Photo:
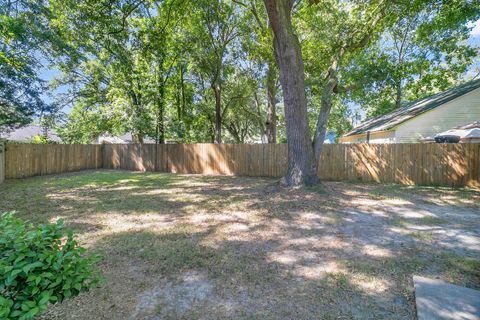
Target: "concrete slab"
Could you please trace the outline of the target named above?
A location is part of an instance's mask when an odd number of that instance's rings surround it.
[[[445,319],[466,320],[480,320],[480,291],[454,285],[443,282],[443,281],[416,276],[413,277],[415,289],[416,304],[418,320],[441,320]]]

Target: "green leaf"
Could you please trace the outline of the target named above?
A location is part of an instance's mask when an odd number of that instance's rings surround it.
[[[36,315],[39,313],[40,309],[37,307],[35,307],[31,309],[25,314],[25,318],[27,319],[31,319]]]

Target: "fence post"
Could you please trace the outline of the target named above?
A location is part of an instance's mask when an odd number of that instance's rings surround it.
[[[5,178],[5,172],[6,168],[5,155],[6,152],[5,143],[4,141],[0,139],[0,184],[2,184],[4,182]]]

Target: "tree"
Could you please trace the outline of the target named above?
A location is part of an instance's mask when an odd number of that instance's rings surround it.
[[[257,94],[258,86],[257,80],[252,75],[252,71],[248,69],[242,70],[236,69],[234,73],[230,74],[224,90],[224,100],[229,112],[225,114],[223,121],[225,127],[235,143],[247,143],[251,137],[256,137],[261,136],[265,133],[264,122],[265,116],[260,107],[259,99]]]
[[[300,44],[294,31],[291,19],[291,15],[294,1],[290,0],[264,0],[270,23],[273,31],[274,37],[273,41],[275,50],[275,54],[280,73],[280,81],[282,86],[284,99],[288,153],[288,169],[283,181],[287,186],[303,185],[304,184],[309,185],[317,183],[315,159],[310,137],[307,112],[307,102],[305,90],[304,68]]]
[[[147,136],[159,143],[167,141],[186,142],[276,142],[277,138],[288,143],[289,166],[283,183],[290,186],[316,183],[320,156],[327,129],[335,128],[338,135],[349,129],[350,104],[358,102],[368,106],[368,115],[379,114],[400,106],[405,102],[447,87],[457,82],[478,52],[462,42],[468,34],[467,22],[480,18],[480,2],[468,0],[439,1],[435,0],[368,0],[350,1],[338,0],[306,1],[284,0],[192,0],[132,1],[117,0],[90,2],[72,0],[26,1],[6,1],[6,8],[17,14],[1,16],[4,33],[0,36],[6,49],[0,57],[1,79],[4,85],[0,125],[19,123],[42,107],[40,92],[43,87],[36,74],[42,61],[36,55],[49,53],[48,61],[64,74],[53,83],[70,87],[66,95],[58,95],[57,102],[74,107],[62,133],[67,141],[90,141],[102,133],[122,134],[129,131],[140,144]],[[284,117],[275,109],[283,94]],[[282,90],[276,90],[279,78]]]
[[[278,71],[275,62],[275,55],[274,51],[271,25],[268,21],[264,7],[260,5],[258,0],[250,0],[244,1],[234,0],[234,2],[239,4],[247,9],[249,25],[256,25],[250,30],[251,35],[247,40],[248,51],[249,55],[261,65],[266,65],[266,74],[264,79],[266,92],[266,119],[265,124],[261,123],[262,131],[262,141],[269,143],[277,143],[277,113],[276,109],[277,97],[277,91]],[[260,104],[257,98],[257,103]]]
[[[479,53],[478,49],[468,45],[465,41],[469,36],[468,22],[477,21],[480,17],[480,4],[476,1],[415,1],[409,5],[397,6],[394,11],[394,18],[381,34],[380,40],[356,57],[350,64],[351,77],[367,79],[351,93],[352,100],[362,105],[367,112],[367,116],[376,116],[390,111],[400,107],[406,103],[443,90],[458,84]]]
[[[121,1],[112,1],[107,8],[100,4],[87,5],[71,0],[55,0],[61,9],[57,16],[56,25],[69,43],[76,48],[76,54],[58,62],[65,76],[57,84],[68,84],[73,90],[68,101],[75,101],[91,114],[103,112],[91,119],[104,119],[106,114],[115,119],[119,117],[123,121],[107,121],[98,125],[111,133],[131,131],[140,143],[146,136],[154,138],[157,143],[162,143],[168,138],[177,142],[232,141],[254,141],[261,123],[254,108],[254,93],[251,89],[251,80],[258,77],[258,72],[244,69],[243,65],[249,63],[248,48],[242,45],[251,33],[246,11],[228,1],[206,0],[199,2],[180,0],[128,3]],[[241,112],[242,125],[231,122],[236,118],[229,112]],[[198,8],[185,19],[189,7]],[[105,128],[104,123],[110,124],[117,127]],[[74,124],[69,127],[73,130],[79,128]],[[240,83],[244,83],[247,87],[239,87]]]
[[[39,76],[39,69],[48,62],[49,53],[54,49],[63,53],[67,48],[59,41],[59,37],[48,27],[52,13],[40,2],[21,0],[16,1],[8,0],[0,0],[0,6],[0,131],[5,130],[27,124],[32,121],[32,116],[55,112],[55,106],[45,102],[41,94],[47,91],[45,83]]]
[[[320,95],[320,109],[317,119],[313,141],[315,158],[319,167],[319,160],[325,138],[330,113],[333,105],[334,95],[347,90],[347,86],[352,86],[356,83],[341,83],[339,72],[352,56],[369,45],[371,38],[378,33],[380,24],[386,15],[387,4],[385,0],[374,0],[360,1],[353,3],[346,3],[336,0],[326,2],[316,3],[306,6],[304,13],[304,27],[314,35],[307,41],[309,45],[308,49],[313,50],[315,55],[321,54],[321,58],[314,58],[307,62],[307,66],[323,75],[321,79],[313,74],[313,84],[312,93]]]
[[[182,33],[179,27],[179,22],[185,18],[186,11],[181,8],[185,1],[166,1],[161,5],[154,2],[154,6],[147,16],[138,21],[137,26],[143,29],[140,35],[142,40],[142,55],[146,57],[147,64],[154,68],[148,72],[154,76],[154,82],[152,85],[152,98],[155,111],[155,141],[158,143],[165,143],[166,130],[165,129],[165,121],[167,85],[176,67],[179,66],[179,73],[183,72],[184,66],[180,63],[179,65],[177,60],[181,58],[183,51],[181,44]],[[182,86],[182,102],[185,103],[185,93],[183,83]]]
[[[107,8],[101,2],[89,3],[66,0],[52,0],[49,5],[56,14],[53,25],[57,33],[61,34],[63,39],[74,51],[66,56],[60,54],[56,56],[56,64],[63,73],[62,77],[56,80],[56,85],[68,86],[71,90],[60,99],[72,103],[77,112],[72,113],[70,120],[85,123],[74,117],[86,114],[91,115],[90,119],[103,119],[107,117],[115,118],[120,116],[123,121],[103,121],[116,126],[107,128],[99,123],[99,127],[104,129],[108,132],[131,131],[134,138],[139,142],[143,142],[144,136],[152,134],[150,130],[153,119],[150,109],[150,103],[147,91],[150,81],[145,81],[144,77],[145,71],[149,66],[141,54],[141,41],[138,27],[135,35],[129,32],[132,20],[127,19],[141,4],[133,6],[127,3],[111,2]],[[75,123],[67,126],[72,130],[79,127]],[[96,116],[92,116],[94,112],[104,112]],[[80,112],[79,108],[85,108],[84,113]],[[81,135],[81,130],[72,136]],[[135,17],[141,19],[141,13]]]
[[[169,91],[167,86],[177,68],[177,60],[181,57],[182,49],[178,43],[182,35],[178,25],[186,11],[181,9],[184,1],[170,1],[147,3],[139,2],[134,4],[121,2],[110,2],[110,12],[102,4],[91,6],[67,0],[58,0],[67,10],[60,12],[57,25],[64,35],[65,39],[77,49],[77,56],[58,62],[65,76],[58,84],[68,84],[75,89],[72,100],[80,100],[83,107],[95,112],[106,112],[114,118],[120,116],[124,121],[109,121],[105,122],[120,127],[103,128],[110,132],[131,132],[136,141],[142,143],[145,137],[153,137],[157,143],[165,143],[166,131],[167,95]],[[83,16],[80,22],[72,17]],[[99,115],[98,119],[105,118]]]
[[[309,107],[319,108],[319,112],[314,132],[314,149],[317,166],[321,165],[319,161],[327,126],[332,123],[329,113],[336,102],[338,110],[345,114],[344,104],[348,102],[348,97],[370,82],[393,79],[396,95],[395,104],[399,107],[404,84],[410,90],[416,88],[414,96],[418,97],[420,87],[425,91],[432,83],[443,84],[443,89],[452,84],[445,79],[464,73],[476,52],[461,43],[468,33],[467,22],[479,18],[478,6],[461,1],[443,2],[425,0],[388,2],[383,0],[370,0],[351,2],[332,0],[323,2],[313,1],[298,6],[296,26],[300,33],[310,35],[305,37],[302,44],[306,65],[308,100]],[[433,73],[429,76],[413,75],[408,83],[404,82],[405,78],[399,75],[405,70],[412,70],[412,65],[405,69],[405,60],[409,37],[422,44],[422,48],[418,45],[412,49],[412,55],[417,57],[418,64],[412,64],[417,72],[425,68]],[[364,62],[373,60],[365,53],[374,48],[379,48],[376,52],[381,52],[384,56],[384,49],[391,42],[397,50],[399,58],[390,65],[375,60],[368,69]],[[409,16],[420,16],[420,32],[415,36],[410,35],[412,23]],[[375,95],[378,88],[370,88],[363,96]],[[341,127],[345,127],[344,122],[337,118],[334,122]],[[396,36],[385,39],[385,34],[397,34]],[[428,68],[425,60],[432,59]],[[360,74],[370,69],[370,74]],[[384,84],[383,88],[392,88]]]
[[[122,118],[122,114],[112,114],[108,107],[100,106],[94,109],[86,106],[83,101],[79,101],[73,108],[69,114],[65,125],[55,128],[58,135],[64,143],[71,143],[88,144],[93,142],[100,136],[108,132],[114,135],[119,135],[123,133],[121,128]]]
[[[312,30],[314,40],[307,39],[313,47],[320,48],[316,53],[316,57],[309,67],[324,74],[323,79],[314,76],[310,82],[318,85],[311,86],[309,92],[314,95],[320,95],[320,111],[318,115],[313,141],[311,143],[307,113],[307,98],[305,90],[304,65],[300,45],[293,29],[291,18],[294,1],[269,1],[265,0],[266,6],[274,33],[274,43],[277,62],[279,66],[285,105],[285,117],[287,129],[287,142],[289,149],[289,169],[285,179],[287,185],[291,185],[315,183],[322,148],[326,133],[330,113],[333,103],[333,95],[341,90],[338,73],[345,56],[366,46],[375,32],[379,23],[385,15],[385,1],[360,1],[357,5],[334,0],[320,2],[312,1],[306,4],[304,13],[307,17],[306,29]],[[295,172],[300,172],[300,178],[292,178]],[[317,57],[320,50],[320,58]]]
[[[195,58],[200,76],[206,78],[213,94],[215,110],[214,117],[214,137],[213,142],[218,144],[222,142],[222,126],[223,120],[228,108],[228,104],[224,104],[222,100],[222,91],[228,71],[232,70],[231,65],[233,62],[233,53],[231,49],[231,45],[239,36],[238,26],[240,18],[236,6],[223,1],[210,1],[208,0],[201,3],[200,16],[193,34],[197,46],[195,52]]]

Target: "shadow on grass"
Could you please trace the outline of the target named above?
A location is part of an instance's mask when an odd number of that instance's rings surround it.
[[[162,234],[151,232],[127,232],[110,236],[97,243],[95,251],[108,255],[110,264],[121,265],[122,261],[144,265],[144,277],[150,277],[153,282],[168,283],[157,288],[156,300],[150,302],[162,306],[156,312],[156,316],[170,316],[181,319],[189,319],[208,314],[210,319],[237,318],[307,319],[312,317],[326,319],[351,318],[408,318],[412,315],[408,300],[400,296],[373,293],[350,279],[359,272],[346,269],[330,272],[322,272],[313,276],[303,276],[295,270],[299,267],[314,267],[318,262],[318,257],[299,258],[294,265],[284,264],[273,259],[271,255],[281,249],[284,243],[278,240],[258,241],[221,241],[213,247],[202,243],[212,237],[215,227],[203,232],[169,232]],[[193,270],[207,275],[205,279],[213,289],[204,297],[198,297],[185,308],[180,301],[171,301],[166,295],[178,292],[175,288],[181,288],[185,281],[181,278]],[[367,273],[369,282],[382,277],[373,266],[369,269],[365,268],[360,271]],[[387,284],[389,288],[403,288],[406,279],[400,277]],[[333,256],[339,252],[323,249],[315,254],[323,256]],[[308,248],[298,246],[292,249],[301,256]],[[229,306],[227,311],[223,307],[227,302]],[[195,292],[195,288],[187,287]]]
[[[166,317],[191,318],[208,315],[212,318],[312,318],[376,318],[407,319],[414,318],[412,274],[437,277],[474,288],[480,287],[478,251],[474,244],[466,241],[478,239],[478,233],[468,234],[469,221],[439,215],[447,209],[461,207],[464,200],[433,202],[435,191],[428,189],[426,195],[416,189],[382,189],[377,185],[326,183],[319,189],[286,190],[279,187],[272,179],[192,176],[116,171],[96,171],[74,174],[10,181],[0,187],[0,209],[18,211],[19,215],[35,222],[41,222],[61,216],[80,235],[101,233],[92,241],[91,249],[105,255],[104,267],[110,272],[108,306],[98,298],[87,310],[74,308],[71,312],[85,319],[95,318],[98,308],[113,318],[109,305],[125,305],[126,311],[131,312],[136,299],[144,290],[159,287],[152,301],[164,307],[154,311]],[[209,284],[200,288],[213,288],[204,296],[195,297],[192,307],[185,310],[161,294],[178,287],[185,275],[193,270],[204,275]],[[465,247],[461,253],[439,245],[434,233],[439,230],[449,231],[456,241],[451,248]],[[133,276],[131,269],[143,287],[136,287],[126,280]],[[422,206],[426,202],[440,210],[436,212]],[[241,225],[243,232],[231,231],[234,225]],[[96,222],[99,218],[110,219],[105,223]],[[127,224],[125,228],[115,229],[121,223]],[[107,306],[97,308],[94,303]],[[432,232],[432,237],[421,236]]]

